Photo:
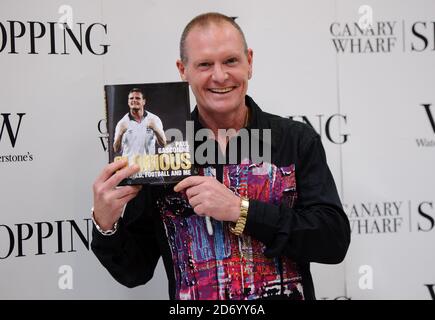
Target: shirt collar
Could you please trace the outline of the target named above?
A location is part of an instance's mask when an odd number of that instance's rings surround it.
[[[246,95],[245,98],[245,103],[248,108],[249,108],[250,116],[248,125],[246,127],[247,129],[256,128],[260,129],[263,128],[264,123],[263,125],[259,120],[259,116],[262,111],[260,108],[250,96]],[[199,118],[199,113],[198,108],[196,105],[194,109],[191,113],[191,118],[194,122],[194,125],[195,131],[202,129],[204,127],[200,121]]]
[[[129,111],[128,116],[131,121],[136,121],[134,117],[132,116],[130,112]],[[144,114],[142,118],[142,120],[145,119],[145,118],[147,115],[148,114],[146,110],[144,110]]]

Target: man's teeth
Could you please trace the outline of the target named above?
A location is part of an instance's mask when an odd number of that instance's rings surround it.
[[[214,88],[209,90],[213,92],[216,93],[225,93],[229,92],[233,90],[233,87],[230,87],[226,88]]]

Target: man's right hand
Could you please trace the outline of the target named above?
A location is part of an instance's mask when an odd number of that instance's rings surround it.
[[[120,160],[106,166],[93,184],[94,206],[94,218],[99,226],[104,230],[108,230],[112,228],[114,224],[121,216],[123,207],[132,199],[137,195],[141,188],[141,186],[125,186],[117,187],[122,180],[138,172],[140,167],[136,165],[128,166],[128,160]]]

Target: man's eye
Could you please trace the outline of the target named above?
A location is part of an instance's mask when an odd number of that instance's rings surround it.
[[[236,58],[229,58],[231,59],[227,59],[225,62],[225,64],[230,64],[228,65],[234,64],[238,61],[237,60]]]
[[[199,63],[198,66],[198,67],[203,68],[210,67],[211,64],[207,62],[201,62],[203,63]]]

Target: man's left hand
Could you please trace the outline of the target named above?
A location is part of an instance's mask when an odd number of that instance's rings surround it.
[[[201,216],[209,216],[219,221],[229,221],[236,222],[240,215],[240,197],[237,196],[221,183],[212,177],[197,176],[193,176],[184,179],[174,187],[174,191],[179,192],[184,190],[190,204],[194,210],[195,213]]]

